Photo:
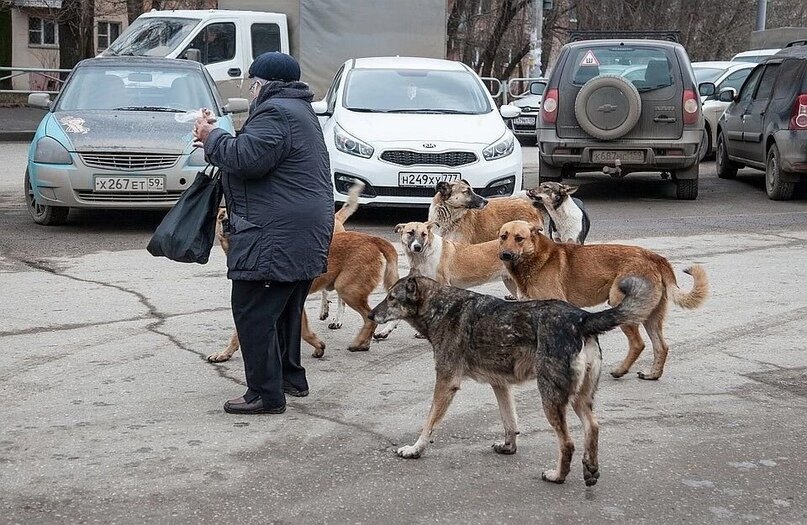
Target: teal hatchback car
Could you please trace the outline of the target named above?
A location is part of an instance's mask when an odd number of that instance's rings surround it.
[[[34,222],[45,225],[57,225],[67,221],[70,208],[158,209],[171,207],[205,164],[203,152],[192,146],[193,121],[200,108],[209,108],[218,118],[217,125],[234,134],[232,113],[247,112],[249,105],[247,99],[229,99],[225,104],[220,98],[213,80],[201,64],[187,60],[140,57],[102,57],[82,61],[74,68],[61,91],[53,102],[47,93],[31,93],[28,105],[47,108],[48,112],[43,119],[30,146],[24,184],[26,203]]]

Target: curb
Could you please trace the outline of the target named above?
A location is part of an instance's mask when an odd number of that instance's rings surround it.
[[[36,131],[32,130],[30,131],[4,131],[0,132],[0,142],[29,142],[34,138]]]

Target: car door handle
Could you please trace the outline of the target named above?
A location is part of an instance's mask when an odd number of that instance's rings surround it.
[[[677,119],[674,117],[659,116],[654,118],[655,123],[656,122],[671,123],[675,123]]]
[[[227,74],[232,77],[237,77],[241,75],[241,69],[239,68],[231,68],[227,70]]]

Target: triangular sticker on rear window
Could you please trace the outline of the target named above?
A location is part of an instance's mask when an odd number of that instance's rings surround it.
[[[599,66],[600,63],[594,54],[592,50],[588,50],[582,59],[579,65],[581,66]]]

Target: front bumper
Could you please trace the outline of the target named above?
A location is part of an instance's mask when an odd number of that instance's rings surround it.
[[[183,191],[191,185],[197,174],[204,166],[187,166],[188,155],[179,155],[175,163],[170,167],[152,170],[124,171],[89,166],[84,163],[80,154],[71,151],[72,165],[39,164],[29,159],[28,172],[37,202],[42,205],[77,208],[112,209],[166,209],[173,206]],[[95,192],[95,176],[149,177],[158,176],[164,177],[164,191],[156,192]]]
[[[774,139],[780,153],[780,160],[782,171],[791,176],[788,180],[797,181],[807,174],[807,130],[779,130],[774,135]]]
[[[363,181],[366,187],[358,202],[362,205],[400,207],[427,206],[431,204],[435,191],[434,186],[418,187],[399,186],[399,173],[441,174],[445,173],[458,174],[457,178],[466,179],[478,193],[484,196],[508,196],[522,189],[522,155],[520,146],[516,142],[512,153],[505,157],[491,161],[484,160],[481,149],[453,147],[446,149],[453,151],[463,149],[474,152],[477,156],[477,160],[471,164],[455,167],[436,165],[419,165],[403,166],[380,160],[380,153],[388,149],[404,149],[397,146],[377,149],[369,160],[336,151],[330,152],[332,182],[334,183],[334,199],[337,203],[346,201],[348,189],[356,179]]]
[[[677,139],[641,140],[628,139],[624,140],[597,141],[596,139],[567,139],[558,137],[554,128],[540,128],[538,132],[540,157],[547,164],[554,167],[563,167],[601,169],[605,166],[615,166],[615,161],[593,161],[592,156],[593,151],[600,150],[618,151],[623,150],[639,150],[645,152],[641,161],[620,160],[622,172],[686,169],[697,163],[699,159],[698,150],[704,133],[701,129],[684,130],[681,137]]]
[[[507,120],[507,125],[516,136],[521,137],[529,137],[535,139],[537,138],[537,133],[538,113],[522,113],[519,117]],[[532,124],[527,123],[517,124],[516,121],[521,118],[525,118],[532,119]]]

